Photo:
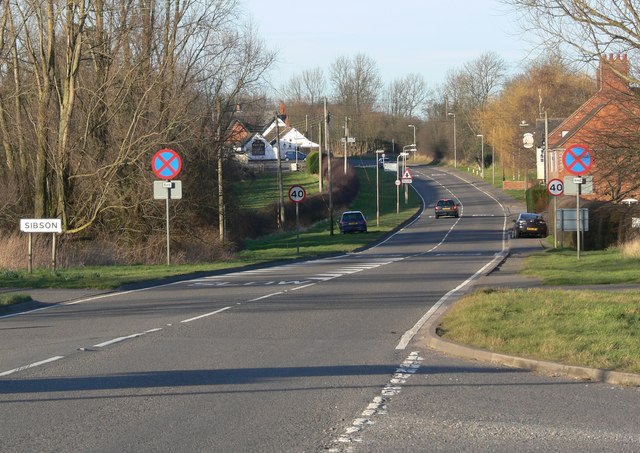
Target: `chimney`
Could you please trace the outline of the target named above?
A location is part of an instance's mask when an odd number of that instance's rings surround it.
[[[280,101],[279,108],[279,118],[283,120],[286,126],[289,126],[289,119],[287,114],[286,111],[285,103],[282,101]]]
[[[629,75],[629,61],[626,54],[609,54],[611,55],[601,57],[597,80],[598,82],[599,91],[610,92],[626,93],[630,92],[629,80],[625,78]]]

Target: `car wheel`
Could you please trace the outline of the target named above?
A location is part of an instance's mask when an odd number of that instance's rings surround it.
[[[520,237],[520,235],[518,231],[519,230],[513,230],[512,238],[516,239]]]

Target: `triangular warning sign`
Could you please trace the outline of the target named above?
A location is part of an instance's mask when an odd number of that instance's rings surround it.
[[[403,179],[412,179],[412,177],[410,173],[408,168],[407,168],[404,173],[403,175]]]

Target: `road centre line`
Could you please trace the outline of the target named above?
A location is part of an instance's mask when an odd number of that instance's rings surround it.
[[[261,296],[260,297],[249,300],[248,302],[254,302],[266,299],[267,298],[285,293],[281,291],[282,292],[278,292]]]
[[[49,363],[59,360],[64,358],[64,356],[55,356],[50,358],[27,365],[15,368],[4,372],[0,372],[0,377],[6,376],[14,373],[32,368]]]
[[[117,343],[130,339],[140,337],[149,333],[156,332],[162,330],[162,328],[154,328],[156,329],[151,329],[141,333],[138,333],[122,337],[120,337],[94,345],[93,347],[100,348],[108,346]]]
[[[191,318],[181,321],[181,323],[187,323],[207,317],[223,312],[232,308],[233,307],[229,306],[218,310]]]

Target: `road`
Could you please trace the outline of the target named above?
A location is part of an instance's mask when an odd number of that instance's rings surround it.
[[[528,372],[455,359],[419,347],[414,336],[441,301],[464,292],[509,246],[503,232],[516,205],[474,180],[443,169],[413,168],[414,186],[430,207],[439,197],[455,197],[462,205],[462,217],[434,219],[430,209],[392,238],[361,253],[195,279],[145,289],[92,296],[18,315],[0,318],[0,451],[205,451],[228,452],[395,451],[640,451],[637,421],[640,417],[637,390],[535,375]],[[519,244],[536,245],[536,240],[520,240]]]

